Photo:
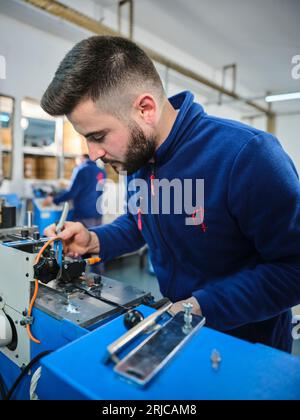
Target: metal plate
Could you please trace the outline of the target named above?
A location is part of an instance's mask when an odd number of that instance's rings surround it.
[[[143,292],[131,286],[125,285],[121,282],[104,277],[102,277],[102,282],[99,289],[91,290],[82,283],[77,283],[81,290],[77,289],[75,284],[70,286],[54,288],[48,286],[40,285],[38,296],[36,302],[36,307],[57,319],[66,319],[84,328],[86,328],[96,323],[124,311],[118,305],[129,307],[132,305],[139,304],[143,298],[151,294]],[[102,297],[106,302],[100,301]],[[85,294],[85,289],[89,294]],[[70,292],[67,297],[66,292]]]
[[[66,319],[84,328],[88,327],[96,322],[100,321],[119,312],[119,309],[114,306],[107,304],[87,295],[83,292],[77,291],[68,296],[69,298],[65,295],[43,285],[40,285],[39,292],[35,305],[39,309],[43,311],[57,319]]]
[[[120,362],[116,366],[114,370],[119,374],[143,386],[147,384],[166,364],[180,349],[194,333],[202,327],[205,323],[205,318],[200,316],[193,315],[192,328],[188,334],[183,331],[184,321],[184,313],[180,312],[159,330],[143,342]]]
[[[103,276],[101,276],[101,284],[96,288],[89,289],[86,287],[84,287],[82,283],[76,283],[75,285],[79,287],[83,290],[87,290],[89,294],[94,296],[95,298],[100,299],[122,306],[129,307],[135,304],[140,304],[143,299],[152,295],[148,292],[142,291],[130,285],[127,285],[119,281]]]

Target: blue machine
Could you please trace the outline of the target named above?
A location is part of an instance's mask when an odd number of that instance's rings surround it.
[[[154,309],[152,299],[148,294],[108,278],[82,273],[84,261],[64,260],[62,267],[54,270],[55,251],[51,250],[41,259],[41,264],[33,270],[37,252],[45,242],[32,239],[8,242],[7,232],[0,245],[1,279],[0,284],[0,371],[6,390],[11,387],[25,365],[41,353],[48,351],[53,351],[39,360],[31,370],[34,376],[26,375],[12,394],[13,399],[34,399],[141,400],[254,399],[300,399],[300,359],[265,346],[251,344],[203,327],[204,318],[190,315],[191,308],[186,306],[182,312],[174,317],[168,312],[170,304],[165,302],[162,307]],[[35,277],[40,279],[40,287],[31,318],[25,312],[32,297],[32,283]],[[1,316],[11,321],[14,326],[6,338],[1,329]],[[40,345],[30,341],[26,329],[29,324],[32,336],[40,340]],[[18,266],[10,264],[18,258]],[[16,297],[16,286],[21,293]]]
[[[45,228],[52,224],[56,222],[60,219],[63,209],[63,205],[56,206],[55,204],[50,205],[52,206],[43,207],[42,202],[43,204],[44,198],[34,198],[33,201],[33,221],[34,225],[38,227],[40,234],[43,234]],[[73,217],[73,212],[74,211],[70,210],[67,221],[71,221]]]

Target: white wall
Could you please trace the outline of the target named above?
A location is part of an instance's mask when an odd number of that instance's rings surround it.
[[[6,58],[6,79],[0,81],[0,93],[15,97],[15,111],[14,128],[13,181],[11,184],[11,190],[21,195],[24,187],[23,180],[23,157],[22,152],[23,134],[20,126],[21,112],[21,102],[24,97],[28,97],[39,100],[51,79],[56,69],[59,62],[66,52],[72,47],[72,43],[59,38],[2,15],[0,13],[0,54]]]
[[[23,137],[19,122],[21,117],[20,103],[24,97],[29,97],[39,100],[52,78],[59,63],[69,49],[80,39],[87,37],[89,33],[56,18],[45,15],[43,23],[31,10],[27,22],[34,21],[34,26],[23,23],[24,17],[16,14],[16,19],[3,14],[5,10],[0,8],[0,54],[6,58],[7,66],[7,80],[0,80],[0,93],[14,96],[16,100],[14,135],[15,146],[13,172],[13,180],[10,186],[10,190],[21,194],[24,187],[22,149]],[[213,80],[218,80],[219,73],[205,64],[166,42],[140,28],[136,28],[135,37],[140,43],[157,51]],[[278,134],[300,171],[299,153],[297,146],[297,118],[292,118],[291,121],[280,120],[278,124]],[[173,94],[181,90],[189,89],[193,91],[200,102],[205,102],[205,91],[204,87],[182,77],[169,72],[168,93]],[[93,5],[91,1],[85,0],[85,12],[97,18],[105,17],[105,24],[109,24],[116,29],[116,17],[109,11]],[[230,118],[242,120],[243,114],[238,107],[209,105],[206,110],[210,113]],[[265,129],[265,117],[252,121],[258,128]],[[82,1],[64,0],[71,6],[82,7]],[[162,78],[166,79],[167,72],[163,66],[157,66]],[[47,27],[47,32],[40,28]],[[20,7],[28,7],[23,3]],[[16,0],[10,0],[11,4]],[[3,187],[7,189],[7,184]]]
[[[5,80],[0,80],[0,93],[15,97],[14,143],[13,166],[13,181],[2,185],[2,192],[13,191],[21,195],[25,187],[23,176],[23,156],[22,152],[23,134],[20,126],[21,112],[21,102],[24,97],[28,97],[39,100],[51,80],[58,65],[68,50],[79,40],[89,35],[87,31],[72,29],[75,34],[74,41],[65,39],[61,36],[54,35],[56,18],[49,17],[49,27],[46,32],[36,27],[20,21],[20,16],[16,19],[2,14],[0,8],[0,54],[5,57],[7,65],[7,76]],[[160,52],[165,53],[183,63],[210,77],[215,74],[214,70],[184,53],[173,46],[142,30],[137,29],[136,36],[142,43]],[[191,89],[200,102],[204,99],[201,86],[183,78],[169,74],[168,93],[172,95],[182,90]],[[230,118],[240,118],[240,114],[224,107],[222,111]],[[161,78],[166,79],[166,69],[157,65]],[[108,14],[106,21],[112,22],[113,18]],[[65,28],[58,27],[62,32]],[[92,13],[93,9],[87,9]]]
[[[276,135],[280,140],[283,146],[287,152],[292,158],[300,176],[300,112],[298,115],[282,116],[277,117],[277,124]]]

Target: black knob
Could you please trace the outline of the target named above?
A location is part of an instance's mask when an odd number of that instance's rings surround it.
[[[27,239],[29,236],[29,231],[27,229],[23,229],[22,228],[21,233],[22,238]]]
[[[125,314],[124,319],[124,323],[125,327],[129,330],[131,329],[144,319],[144,317],[142,313],[140,311],[136,310],[131,310]]]
[[[33,235],[33,239],[37,241],[40,239],[40,233],[38,232],[34,232]]]
[[[99,275],[95,275],[94,278],[94,284],[98,286],[101,285],[102,281],[102,277]]]

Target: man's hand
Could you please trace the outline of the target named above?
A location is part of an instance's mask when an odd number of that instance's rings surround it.
[[[56,225],[54,224],[45,229],[44,234],[49,237],[53,237],[57,236],[64,240],[64,250],[67,255],[74,258],[87,254],[99,254],[100,248],[99,240],[96,234],[87,230],[81,223],[66,222],[63,230],[58,236],[56,233]]]
[[[192,313],[196,315],[202,316],[202,311],[200,306],[196,298],[193,297],[189,298],[189,299],[177,302],[172,305],[169,311],[170,312],[174,315],[175,315],[181,311],[184,311],[183,304],[184,303],[191,303],[193,306]]]
[[[53,203],[53,198],[52,196],[48,196],[48,198],[47,196],[43,202],[42,201],[42,206],[45,207],[51,206]]]

